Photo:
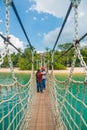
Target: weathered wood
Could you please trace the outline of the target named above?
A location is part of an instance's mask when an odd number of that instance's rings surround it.
[[[37,93],[35,97],[34,101],[32,105],[31,120],[30,118],[29,122],[26,123],[28,123],[27,126],[30,126],[26,129],[31,130],[55,130],[55,125],[53,116],[52,112],[52,108],[50,102],[51,104],[51,101],[48,95],[46,90],[42,93]]]

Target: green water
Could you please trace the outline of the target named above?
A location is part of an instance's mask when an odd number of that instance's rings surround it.
[[[77,81],[84,81],[85,77],[85,75],[83,74],[75,74],[72,76],[72,80],[73,79]],[[58,80],[62,81],[66,80],[67,76],[66,74],[57,74],[56,77]]]
[[[19,97],[16,95],[13,99],[8,102],[2,103],[2,105],[0,105],[0,119],[2,116],[2,108],[3,106],[4,114],[5,116],[8,112],[8,104],[10,104],[9,109],[11,110],[12,109],[12,105],[13,103],[11,102],[14,102],[14,104],[18,102],[16,101],[19,100]],[[11,84],[12,82],[12,77],[10,73],[3,73],[5,74],[1,73],[0,74],[0,84]],[[18,81],[22,84],[26,84],[29,80],[30,79],[30,75],[28,74],[16,74],[16,77]],[[1,96],[0,99],[0,101],[2,97],[5,101],[7,98],[7,94],[6,90],[7,92],[6,88],[2,88],[2,95],[0,95]],[[11,96],[15,94],[16,92],[17,94],[17,91],[15,87],[11,90],[11,88],[8,92],[8,98],[13,97]],[[14,128],[16,128],[16,122],[19,122],[19,117],[22,118],[23,117],[23,113],[21,112],[20,112],[16,119],[14,121]],[[7,130],[8,124],[8,118],[7,116],[4,120],[4,130]],[[17,110],[16,109],[15,107],[14,110],[14,114],[16,114],[16,111],[21,111],[20,110],[21,108],[21,104],[18,104],[17,106]],[[27,90],[26,93],[20,95],[21,97],[25,97],[23,96],[28,95],[28,91]],[[12,120],[13,114],[11,111],[10,116],[10,122]],[[19,91],[21,92],[25,90],[24,89],[28,90],[26,89],[28,88],[24,88],[23,90],[21,87]],[[0,130],[2,130],[2,126],[3,126],[1,122],[0,124]],[[11,124],[10,130],[13,130],[13,126]],[[28,98],[27,98],[26,102],[24,101],[23,103],[26,103],[27,102]],[[19,127],[16,129],[19,130]],[[25,107],[27,107],[26,105]]]
[[[10,73],[0,73],[0,84],[8,84],[12,83],[12,77]],[[23,74],[19,73],[14,75],[16,76],[16,77],[18,81],[22,84],[26,84],[30,78],[30,74],[25,74],[21,73]]]
[[[81,113],[82,116],[86,122],[87,125],[87,108],[83,106],[83,104],[81,102],[77,101],[76,100],[73,96],[72,98],[71,96],[68,92],[66,95],[66,99],[67,101],[66,100],[64,103],[67,109],[66,111],[65,107],[63,105],[62,109],[65,114],[65,115],[68,119],[69,120],[67,121],[63,114],[61,113],[62,120],[65,122],[65,126],[66,125],[68,130],[72,130],[71,129],[68,122],[70,122],[70,124],[73,129],[74,130],[78,130],[76,126],[74,125],[72,119],[71,121],[71,117],[80,128],[80,130],[87,130],[87,128],[81,118],[80,115],[75,112],[73,108],[74,108],[80,113]],[[73,93],[72,94],[80,100],[82,101],[83,99],[83,101],[87,106],[87,85],[86,83],[85,88],[83,84],[81,84],[79,85],[75,83],[71,83],[70,86],[69,91]],[[85,77],[83,74],[77,74],[72,77],[72,78],[77,81],[84,81]],[[58,80],[65,81],[66,77],[68,76],[63,74],[63,75],[58,74],[60,75],[56,75],[56,77]],[[60,88],[59,90],[57,85],[57,91],[60,95],[64,96],[65,91],[63,89],[62,92]],[[59,101],[62,102],[63,98],[60,97],[62,96],[58,96]],[[72,107],[70,107],[68,103],[66,102],[68,101],[70,103]],[[60,84],[60,87],[64,88],[64,84],[62,87]],[[69,112],[68,114],[67,111],[68,109],[68,113]]]
[[[0,84],[8,84],[12,83],[12,78],[10,74],[6,73],[2,74],[4,73],[0,73]],[[16,74],[17,80],[22,84],[26,84],[28,81],[30,77],[30,75],[28,74]],[[68,119],[73,129],[73,130],[77,130],[78,129],[73,126],[73,122],[72,121],[67,113],[66,109],[64,107],[62,108]],[[78,81],[84,81],[85,77],[84,75],[80,74],[78,75],[74,75],[73,78],[74,79]],[[76,103],[75,99],[73,97],[72,100],[70,96],[68,93],[66,97],[68,101],[72,102],[72,106],[74,107]],[[74,120],[75,111],[74,113],[73,109],[70,108],[66,102],[65,101],[65,105],[66,105],[68,110]],[[64,81],[66,79],[67,75],[61,74],[62,75],[58,74],[60,75],[56,75],[56,78],[59,80]],[[83,86],[81,85],[80,84],[79,89],[78,98],[81,99],[82,97],[83,90]],[[72,92],[75,96],[77,93],[77,88],[76,90],[77,86],[75,84],[71,85],[72,87]],[[87,123],[87,110],[85,107],[82,111],[83,115],[83,117],[86,121]],[[64,120],[66,127],[67,125],[67,130],[71,130],[70,129],[69,125],[63,115],[61,113],[62,119]],[[78,102],[77,101],[77,106],[76,108],[78,112],[80,112],[82,107],[82,104]],[[79,114],[76,114],[75,121],[78,125],[79,124],[81,119],[80,118],[78,115]],[[81,125],[81,130],[87,130],[87,129],[84,124],[83,122]],[[86,88],[85,101],[86,106],[87,104],[87,90]],[[5,124],[8,124],[8,122],[6,119]],[[63,92],[59,92],[63,94],[66,92],[61,91]],[[6,130],[7,125],[5,125],[5,130]],[[62,101],[62,100],[59,96],[58,98]],[[1,126],[0,129],[1,130],[2,130]],[[12,118],[12,114],[11,117],[9,118]],[[69,91],[71,91],[70,89]]]

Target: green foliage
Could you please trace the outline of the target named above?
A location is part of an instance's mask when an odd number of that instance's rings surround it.
[[[19,58],[18,64],[20,69],[23,70],[31,70],[31,66],[32,64],[28,62],[29,61],[24,59],[26,58]]]
[[[63,65],[63,64],[55,62],[54,67],[54,69],[59,70],[63,70],[67,68]]]
[[[24,53],[19,57],[18,61],[18,65],[21,70],[31,70],[32,64],[32,56],[31,49],[29,47],[24,49]]]
[[[75,48],[73,48],[66,53],[65,54],[63,53],[73,44],[69,43],[64,44],[58,45],[59,49],[61,49],[61,51],[56,50],[54,53],[54,68],[55,70],[59,69],[57,70],[62,69],[66,69],[67,65],[68,66],[70,67],[73,60],[74,52]],[[22,54],[18,53],[13,53],[12,52],[11,57],[13,64],[14,67],[18,67],[22,70],[31,70],[32,66],[32,52],[30,48],[29,47],[28,45],[24,50],[24,52]],[[49,69],[53,68],[52,67],[52,53],[50,49],[48,48],[46,48],[46,52],[43,55],[42,59],[44,62],[44,59],[46,64],[50,63],[49,64]],[[40,53],[38,54],[35,50],[34,57],[34,68],[35,70],[38,69],[38,66],[39,65],[41,61],[41,57]],[[81,53],[83,57],[83,58],[87,65],[87,47],[83,48],[81,48]],[[4,57],[4,63],[3,61],[2,67],[9,67],[8,60],[7,56]],[[80,62],[78,58],[76,61],[76,65],[74,66],[80,66]],[[61,56],[63,54],[65,55]],[[36,64],[38,63],[38,65]]]
[[[58,46],[58,50],[59,49],[62,51],[64,51],[68,49],[72,44],[73,43],[67,43],[63,44],[59,44]]]
[[[11,59],[13,63],[14,67],[18,67],[18,61],[20,54],[18,52],[17,54],[13,53],[12,55],[11,53]]]
[[[4,63],[3,61],[2,67],[9,67],[8,60],[7,56],[4,57]]]

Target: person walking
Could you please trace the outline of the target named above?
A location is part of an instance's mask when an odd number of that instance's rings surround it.
[[[41,68],[42,78],[42,84],[44,91],[46,88],[46,79],[47,71],[46,73],[45,68],[43,68],[42,70]]]
[[[37,92],[43,92],[42,83],[42,74],[39,68],[36,73],[36,77],[37,87]]]

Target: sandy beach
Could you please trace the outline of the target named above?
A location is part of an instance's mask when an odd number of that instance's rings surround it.
[[[69,73],[71,68],[67,68],[66,70],[54,70],[54,74],[61,74],[61,73],[65,74]],[[31,71],[29,70],[21,70],[18,68],[14,68],[14,72],[17,73],[31,73]],[[84,73],[84,71],[82,67],[75,67],[74,70],[73,74],[74,73]],[[0,72],[3,73],[10,73],[10,68],[0,68]]]
[[[21,70],[18,68],[14,68],[14,73],[31,73],[31,71],[27,70]],[[0,68],[0,72],[3,73],[10,73],[10,71],[11,73],[10,68]]]

